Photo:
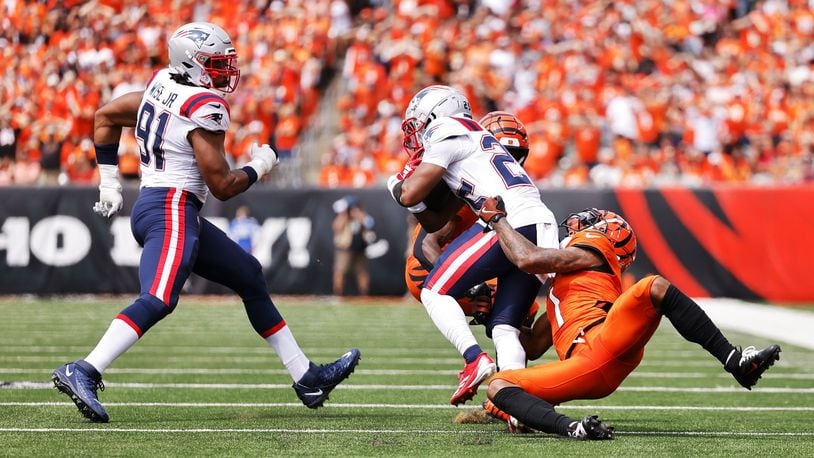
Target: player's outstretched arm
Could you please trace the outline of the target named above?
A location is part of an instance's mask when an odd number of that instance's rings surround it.
[[[214,132],[199,128],[191,131],[188,137],[195,153],[197,163],[205,182],[212,193],[218,200],[226,200],[245,191],[258,179],[270,171],[277,162],[277,154],[267,145],[253,145],[251,153],[252,159],[249,164],[241,169],[231,170],[226,160],[224,144],[225,138],[225,132]]]
[[[534,274],[560,273],[571,272],[601,265],[603,261],[598,254],[584,249],[573,247],[562,249],[553,249],[538,247],[512,228],[505,218],[506,214],[505,207],[501,198],[488,198],[479,213],[480,218],[498,234],[501,247],[510,261],[523,271]]]

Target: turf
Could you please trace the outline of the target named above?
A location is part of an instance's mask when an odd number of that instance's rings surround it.
[[[332,361],[352,345],[361,349],[364,358],[347,383],[337,388],[324,408],[310,411],[298,403],[289,378],[273,351],[253,332],[238,301],[231,298],[184,297],[176,312],[149,332],[136,347],[115,362],[105,376],[107,390],[99,394],[111,417],[110,424],[98,425],[85,421],[67,398],[50,387],[49,373],[62,363],[85,356],[128,298],[52,298],[8,298],[0,300],[0,454],[11,456],[96,455],[113,456],[247,456],[251,455],[314,456],[459,456],[481,454],[509,456],[598,454],[604,456],[678,455],[687,456],[805,456],[814,452],[814,435],[810,421],[814,413],[814,351],[783,344],[783,356],[752,392],[741,389],[716,361],[697,346],[684,341],[665,323],[648,346],[644,361],[616,393],[605,399],[567,403],[559,410],[574,417],[595,413],[616,427],[617,440],[598,443],[570,441],[542,434],[510,435],[500,423],[458,425],[451,421],[460,410],[446,405],[461,366],[460,357],[431,324],[422,307],[411,300],[351,300],[336,304],[324,298],[281,298],[277,302],[304,351],[316,362]],[[771,343],[756,337],[731,333],[733,343],[760,346]],[[483,391],[467,406],[477,406],[483,399]],[[481,338],[482,345],[491,351],[491,343]]]

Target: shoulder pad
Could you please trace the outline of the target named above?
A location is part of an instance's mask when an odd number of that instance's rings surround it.
[[[428,129],[423,133],[423,142],[437,142],[452,137],[465,135],[470,132],[483,130],[481,126],[476,122],[468,118],[448,117],[442,117],[433,121]]]
[[[212,92],[202,92],[189,97],[180,110],[181,116],[186,117],[196,125],[207,130],[214,131],[225,131],[229,128],[231,120],[229,106],[227,102],[220,96]]]

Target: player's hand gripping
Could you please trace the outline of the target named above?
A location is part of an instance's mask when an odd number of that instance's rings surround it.
[[[121,193],[122,187],[118,179],[118,166],[103,164],[99,164],[100,178],[100,183],[99,187],[100,193],[99,201],[94,204],[93,211],[97,214],[104,217],[109,218],[116,214],[122,208],[123,200]]]
[[[265,175],[271,171],[275,165],[279,163],[278,155],[268,144],[258,145],[257,143],[253,143],[250,149],[250,157],[251,159],[247,165],[253,167],[259,178]]]
[[[493,290],[487,283],[481,283],[469,289],[464,295],[464,297],[469,298],[472,306],[472,315],[473,317],[469,324],[471,325],[486,324],[490,317],[493,299]]]
[[[486,199],[483,204],[478,214],[481,220],[485,222],[490,229],[493,229],[493,225],[502,218],[507,216],[504,202],[500,196]]]

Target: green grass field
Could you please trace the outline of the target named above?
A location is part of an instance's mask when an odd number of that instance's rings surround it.
[[[452,422],[460,409],[447,405],[462,359],[433,326],[422,307],[411,300],[348,301],[338,305],[321,298],[281,298],[276,301],[303,349],[316,362],[332,361],[352,345],[361,348],[363,359],[350,379],[335,390],[324,408],[312,411],[299,404],[289,378],[273,351],[253,332],[239,302],[232,297],[210,298],[183,297],[175,313],[151,330],[132,350],[115,362],[105,376],[107,390],[99,394],[111,417],[110,424],[89,424],[66,397],[51,387],[50,371],[65,362],[84,357],[129,298],[82,298],[49,299],[0,298],[0,454],[8,456],[116,455],[183,456],[221,455],[256,456],[360,456],[383,455],[414,456],[648,455],[713,456],[811,456],[814,452],[814,351],[783,345],[782,357],[752,392],[741,389],[713,358],[697,346],[683,341],[666,321],[650,343],[644,361],[615,394],[603,400],[572,402],[559,408],[573,418],[595,413],[617,428],[615,441],[593,442],[570,441],[543,434],[510,435],[501,423],[459,425]],[[751,335],[729,334],[735,344],[762,346],[770,342]],[[485,389],[466,406],[478,406],[485,396]],[[484,338],[480,342],[492,353],[493,346]]]

